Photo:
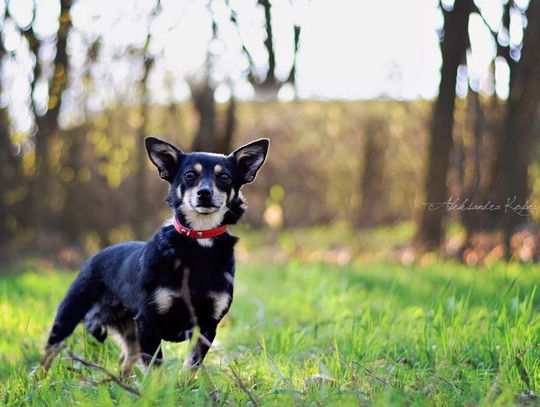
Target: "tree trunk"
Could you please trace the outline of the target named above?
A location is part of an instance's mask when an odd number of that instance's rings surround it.
[[[484,110],[478,93],[470,88],[467,97],[467,134],[471,136],[470,145],[467,149],[466,160],[468,164],[465,174],[464,185],[464,194],[463,199],[467,199],[478,203],[483,202],[481,195],[481,167],[487,163],[481,153],[484,147],[485,118]],[[471,236],[474,230],[478,229],[479,217],[483,214],[479,211],[467,211],[462,214],[462,220],[468,236]]]
[[[63,164],[63,170],[69,169],[73,175],[72,179],[66,181],[64,186],[66,195],[62,218],[63,225],[62,229],[69,244],[73,245],[77,245],[81,242],[81,238],[87,221],[85,217],[80,215],[86,203],[84,193],[82,193],[82,186],[78,180],[78,176],[84,166],[84,152],[88,147],[86,139],[87,135],[89,129],[85,126],[71,130],[70,138],[67,141],[67,156]]]
[[[205,151],[214,152],[217,150],[215,129],[216,117],[216,106],[214,96],[214,89],[208,82],[210,78],[206,78],[202,84],[192,84],[191,87],[192,100],[199,117],[198,129],[192,146],[193,151]]]
[[[14,216],[13,205],[8,202],[8,192],[17,184],[18,168],[17,162],[15,158],[12,154],[12,148],[10,138],[8,113],[6,108],[0,108],[0,256],[3,258],[9,242],[14,235],[8,224],[11,216]],[[4,54],[4,49],[0,43],[0,67]]]
[[[514,210],[516,204],[524,204],[529,196],[529,183],[528,170],[536,144],[534,138],[534,134],[540,103],[540,52],[537,41],[540,36],[540,2],[531,0],[526,14],[528,23],[524,36],[521,60],[513,66],[512,79],[509,96],[506,103],[506,111],[493,166],[490,187],[490,198],[495,202],[501,205],[501,210],[497,214],[495,223],[504,229],[505,241],[508,250],[512,231],[520,224],[531,220],[527,211],[519,213],[506,206],[509,202]]]
[[[225,120],[224,133],[221,139],[221,144],[219,152],[226,154],[230,153],[232,148],[232,142],[235,130],[236,130],[236,107],[237,105],[235,96],[231,92],[231,96],[227,107]]]
[[[7,224],[8,214],[8,205],[6,199],[7,192],[9,191],[9,184],[11,183],[10,176],[11,161],[10,156],[11,147],[7,109],[0,107],[0,254],[2,254],[7,245],[8,240],[10,237],[9,229]],[[3,36],[0,34],[0,69],[3,65],[3,60],[6,53],[3,43]],[[2,90],[2,83],[0,80],[0,94]],[[6,16],[4,16],[5,21]]]
[[[43,198],[52,193],[51,185],[50,162],[49,164],[51,143],[58,128],[58,119],[63,95],[68,83],[68,63],[67,44],[68,36],[72,26],[70,11],[73,0],[60,0],[61,8],[59,18],[59,26],[56,39],[56,52],[53,63],[53,74],[49,82],[48,104],[46,113],[42,116],[36,116],[37,131],[35,145],[35,180],[30,196],[34,213],[34,224],[39,227],[43,226],[43,221],[48,218],[47,214],[48,210],[47,203],[51,200]],[[35,55],[37,65],[39,56]]]
[[[455,0],[453,11],[444,11],[444,38],[441,44],[442,63],[439,93],[434,105],[430,133],[427,167],[425,177],[425,200],[415,241],[417,245],[430,249],[435,249],[441,244],[443,236],[443,222],[444,208],[433,209],[428,203],[441,203],[448,199],[447,177],[450,153],[452,146],[453,120],[456,92],[456,78],[458,66],[464,59],[468,44],[468,20],[473,4],[471,0]]]
[[[148,78],[154,62],[154,58],[147,55],[147,48],[145,51],[144,72],[140,84],[141,103],[140,108],[140,123],[135,145],[136,151],[136,162],[135,187],[134,195],[135,211],[133,214],[133,224],[135,237],[140,240],[146,239],[148,231],[145,224],[146,215],[148,212],[147,174],[147,163],[148,161],[146,149],[143,141],[147,133],[147,125],[149,116],[150,104],[148,92]]]
[[[370,118],[366,126],[366,141],[364,147],[364,165],[361,183],[362,193],[362,205],[358,220],[360,226],[374,226],[379,224],[383,221],[386,214],[383,212],[384,204],[383,206],[385,190],[384,175],[386,151],[388,144],[388,137],[387,133],[386,122],[379,117]]]
[[[264,42],[265,47],[268,54],[268,68],[267,72],[266,77],[262,85],[264,87],[271,88],[276,86],[277,84],[275,73],[276,63],[275,52],[273,38],[273,30],[271,10],[271,4],[269,0],[259,0],[257,4],[261,5],[264,9],[265,22],[266,38]]]

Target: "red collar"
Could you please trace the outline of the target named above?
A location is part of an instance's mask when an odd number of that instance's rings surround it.
[[[179,234],[184,235],[191,238],[198,239],[212,238],[220,235],[227,232],[228,228],[226,224],[212,229],[206,230],[196,230],[190,229],[180,224],[175,215],[173,218],[173,224],[175,228]]]

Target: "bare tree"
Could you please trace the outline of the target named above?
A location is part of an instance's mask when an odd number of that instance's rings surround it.
[[[135,210],[133,214],[133,225],[136,238],[141,239],[145,239],[148,231],[144,222],[145,218],[140,216],[141,213],[147,213],[148,202],[147,183],[146,179],[147,171],[147,155],[143,140],[148,134],[148,124],[150,113],[150,97],[148,89],[148,80],[155,62],[155,57],[150,51],[150,46],[152,39],[151,27],[159,13],[161,8],[161,1],[157,0],[147,20],[147,33],[145,42],[141,53],[143,61],[143,74],[139,84],[140,106],[140,118],[137,138],[135,143],[136,153],[135,189],[134,194]]]
[[[492,170],[489,195],[493,201],[503,206],[508,203],[515,207],[516,204],[523,204],[528,200],[530,189],[528,172],[536,142],[534,135],[535,127],[538,121],[538,111],[540,107],[540,51],[537,42],[540,37],[540,3],[536,1],[530,1],[526,14],[528,23],[524,34],[521,57],[513,66],[509,95],[505,105],[505,111],[504,122],[501,129]],[[498,213],[503,215],[502,223],[507,249],[511,235],[517,225],[529,221],[526,212],[518,213],[513,210],[503,210]]]
[[[231,90],[231,94],[225,116],[225,122],[223,126],[218,126],[218,115],[215,98],[215,92],[216,88],[212,78],[212,72],[215,57],[208,51],[201,75],[197,78],[192,78],[188,81],[191,93],[193,105],[199,117],[199,125],[192,145],[192,149],[198,151],[209,151],[223,153],[229,152],[231,148],[233,135],[235,129],[236,117],[236,102],[233,89],[233,84],[229,82],[228,86]],[[212,41],[217,40],[219,36],[218,24],[213,15],[211,8],[211,4],[209,4],[209,12],[212,18]]]
[[[385,197],[384,171],[386,164],[386,150],[388,146],[388,132],[387,123],[382,117],[377,116],[368,118],[365,129],[366,139],[363,152],[364,162],[363,171],[361,180],[362,202],[360,215],[358,220],[361,226],[373,226],[379,224],[383,221],[385,214],[381,207]]]
[[[264,14],[264,26],[266,37],[264,41],[264,46],[267,53],[267,67],[264,75],[261,75],[256,72],[255,62],[249,50],[241,39],[238,23],[236,11],[230,7],[229,0],[225,1],[229,7],[230,13],[229,19],[235,26],[242,45],[243,52],[247,59],[249,64],[248,79],[254,88],[256,94],[259,98],[266,99],[275,99],[279,91],[283,85],[289,84],[295,87],[296,83],[296,76],[297,56],[299,51],[299,47],[302,27],[298,24],[294,24],[293,61],[288,76],[284,79],[279,79],[276,74],[276,57],[273,32],[274,30],[274,24],[272,14],[272,2],[269,0],[258,0],[257,4],[263,8]]]
[[[8,112],[6,107],[0,106],[0,254],[4,254],[8,242],[12,234],[8,224],[10,213],[13,214],[12,207],[8,201],[8,193],[17,183],[17,177],[18,163],[16,158],[13,154],[12,144],[10,138],[10,129]],[[4,59],[7,53],[4,44],[3,32],[0,32],[0,72],[2,71]],[[3,17],[3,24],[8,19],[7,6],[6,11]],[[0,80],[0,95],[4,89]]]
[[[45,113],[41,114],[37,111],[34,96],[34,90],[43,70],[39,55],[40,43],[34,30],[34,19],[25,31],[24,35],[28,42],[29,49],[35,59],[31,84],[30,105],[34,115],[36,129],[35,142],[35,176],[28,196],[30,203],[33,224],[39,227],[47,217],[45,215],[47,211],[46,206],[48,200],[41,198],[51,193],[50,154],[51,145],[59,126],[58,121],[64,92],[68,85],[69,63],[67,49],[68,36],[72,27],[71,14],[72,0],[60,0],[60,13],[58,19],[58,28],[55,39],[56,51],[53,61],[52,74],[48,80],[48,96]],[[36,5],[34,2],[34,17]]]
[[[455,0],[452,10],[446,10],[441,3],[444,17],[444,31],[441,42],[442,66],[439,93],[434,105],[433,110],[428,151],[428,159],[426,168],[424,189],[426,203],[444,202],[448,197],[448,190],[447,181],[450,153],[453,142],[454,107],[455,107],[457,69],[464,59],[469,44],[468,35],[468,21],[472,8],[473,2],[469,0]],[[434,210],[427,204],[422,209],[419,225],[415,241],[418,245],[430,249],[438,248],[443,237],[443,209]]]
[[[540,83],[540,51],[535,43],[540,34],[540,7],[537,2],[531,1],[526,11],[521,10],[513,1],[509,0],[504,6],[500,30],[494,31],[484,18],[484,23],[491,32],[497,47],[497,56],[504,58],[509,68],[509,97],[501,104],[496,94],[493,98],[492,119],[488,126],[492,141],[492,151],[488,159],[483,164],[490,169],[482,182],[478,195],[483,202],[489,202],[501,210],[467,214],[465,224],[469,233],[469,238],[479,231],[503,230],[507,255],[510,254],[510,239],[517,226],[530,220],[526,210],[518,214],[510,208],[526,202],[529,195],[529,182],[528,171],[536,145],[534,134],[540,102],[540,96],[536,90]],[[521,44],[512,44],[509,39],[510,27],[510,15],[514,10],[526,14],[527,24]],[[475,7],[475,11],[483,18],[481,10]]]
[[[465,137],[468,137],[470,147],[465,152],[465,164],[469,163],[468,172],[464,167],[464,172],[463,199],[468,199],[475,202],[482,202],[482,167],[486,160],[482,150],[489,148],[485,143],[486,133],[486,121],[484,108],[479,93],[470,87],[467,96],[466,127],[467,129]],[[479,221],[479,217],[483,214],[479,211],[467,211],[463,213],[462,220],[469,236],[477,229]]]

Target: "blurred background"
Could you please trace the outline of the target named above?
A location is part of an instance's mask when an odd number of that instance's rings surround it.
[[[536,207],[540,204],[540,170],[537,140],[540,93],[540,0],[422,0],[373,2],[353,0],[121,0],[3,0],[0,5],[0,259],[9,261],[31,256],[77,266],[93,251],[121,240],[148,238],[169,213],[163,200],[167,190],[147,158],[142,139],[148,134],[170,141],[185,150],[227,152],[255,138],[270,137],[272,144],[269,159],[256,182],[245,190],[250,208],[242,225],[234,228],[248,239],[239,254],[247,259],[263,247],[268,258],[288,260],[291,256],[342,263],[361,256],[387,256],[405,263],[429,262],[436,251],[471,264],[483,264],[506,257],[524,261],[536,260],[540,254]]]

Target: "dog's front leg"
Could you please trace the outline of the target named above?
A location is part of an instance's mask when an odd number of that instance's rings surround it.
[[[211,346],[216,334],[217,323],[213,322],[212,323],[206,324],[200,327],[201,331],[199,336],[195,345],[191,351],[187,356],[183,365],[183,370],[188,370],[200,367],[207,353]]]
[[[147,366],[151,363],[155,354],[154,364],[161,364],[163,357],[160,347],[161,341],[161,337],[159,329],[152,321],[152,317],[143,314],[136,317],[138,336],[141,354],[141,358],[144,364]]]

